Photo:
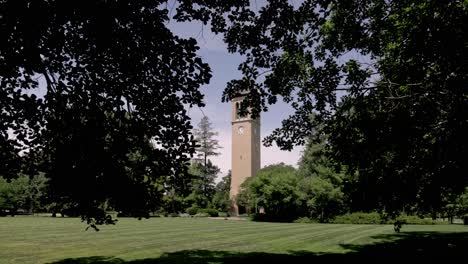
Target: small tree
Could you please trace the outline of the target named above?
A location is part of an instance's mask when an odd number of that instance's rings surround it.
[[[194,207],[202,208],[206,208],[210,205],[213,195],[215,191],[215,180],[220,170],[217,166],[213,165],[209,159],[206,166],[197,162],[193,163],[190,168],[189,172],[194,178],[191,183],[190,187],[192,191],[190,195],[186,199],[187,203],[192,205]]]
[[[262,169],[254,176],[247,179],[241,186],[241,190],[239,194],[238,203],[240,205],[252,208],[256,208],[263,207],[267,215],[273,220],[290,220],[296,217],[301,203],[300,199],[301,195],[298,188],[298,178],[296,174],[296,170],[293,167],[282,164],[277,164],[268,166]]]
[[[193,133],[198,146],[196,147],[197,155],[197,160],[201,161],[206,168],[209,157],[214,156],[218,156],[220,153],[216,151],[221,148],[218,141],[215,137],[219,134],[213,130],[212,124],[207,116],[204,116],[198,124],[198,128],[194,129]]]
[[[466,187],[465,190],[466,191],[457,197],[453,206],[454,206],[455,215],[456,215],[462,218],[464,222],[465,225],[468,225],[468,187]]]
[[[168,188],[164,197],[163,198],[163,202],[162,206],[163,210],[167,213],[175,213],[184,212],[186,208],[190,206],[187,202],[186,197],[180,193],[174,188]]]
[[[12,208],[10,198],[9,192],[10,194],[10,187],[8,182],[2,177],[0,177],[0,211],[3,210]]]
[[[1,183],[0,184],[0,196],[3,203],[3,208],[15,212],[19,209],[23,209],[27,207],[28,202],[28,198],[29,180],[25,175],[15,178],[8,182],[4,179],[0,179]]]
[[[304,192],[306,205],[309,211],[309,215],[317,218],[321,221],[325,222],[334,216],[340,214],[343,210],[344,199],[344,195],[341,189],[341,186],[336,186],[332,184],[329,180],[319,177],[314,177],[310,178],[306,178],[302,180],[300,185],[302,191],[308,190]]]
[[[214,191],[214,180],[219,172],[219,168],[217,166],[213,165],[209,157],[214,156],[218,156],[220,153],[216,151],[221,148],[217,139],[215,138],[218,134],[214,130],[208,117],[204,116],[198,124],[198,128],[194,129],[193,133],[197,144],[196,150],[197,152],[195,162],[192,166],[192,175],[199,175],[199,179],[193,182],[194,191],[192,193],[195,197],[197,204],[206,208],[211,200],[211,197]],[[200,193],[203,197],[196,196]]]
[[[231,204],[230,199],[230,195],[231,175],[231,171],[229,171],[227,175],[223,177],[221,181],[217,184],[215,188],[215,192],[212,201],[212,206],[217,209],[221,211],[226,212],[228,211]]]
[[[41,173],[29,179],[27,194],[29,202],[29,206],[28,207],[29,213],[34,213],[35,211],[43,206],[41,199],[45,196],[45,192],[47,185],[48,179]]]
[[[0,209],[7,209],[13,212],[15,212],[20,209],[26,210],[30,212],[30,213],[34,213],[35,208],[41,207],[41,199],[45,193],[44,191],[46,187],[47,180],[42,173],[31,178],[25,175],[21,175],[18,177],[13,179],[9,182],[0,176]]]
[[[334,216],[343,212],[345,206],[343,189],[345,180],[347,176],[342,168],[327,158],[325,151],[326,139],[322,136],[316,136],[316,141],[309,139],[300,162],[299,173],[301,180],[301,184],[299,184],[309,215],[317,218],[321,221],[327,221]]]

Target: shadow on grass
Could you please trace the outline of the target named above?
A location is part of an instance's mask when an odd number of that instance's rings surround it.
[[[434,262],[445,263],[451,259],[455,263],[467,263],[468,257],[468,232],[456,233],[422,232],[404,232],[396,234],[372,236],[378,243],[364,245],[346,244],[340,246],[350,252],[341,254],[304,251],[291,251],[287,254],[282,254],[258,252],[251,252],[247,253],[222,251],[198,250],[188,250],[169,253],[164,253],[160,258],[143,259],[127,261],[118,258],[97,256],[62,260],[54,263],[59,264],[86,264],[90,263],[111,264],[131,264],[188,263],[285,263],[289,264],[297,263],[327,262],[332,261],[355,260],[360,262],[389,263],[415,261],[419,263],[426,262],[430,263]]]

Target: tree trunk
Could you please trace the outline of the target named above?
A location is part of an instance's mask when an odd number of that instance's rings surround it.
[[[34,214],[34,202],[32,198],[30,198],[30,203],[29,212],[30,214]]]
[[[204,203],[207,202],[208,198],[206,186],[207,184],[206,180],[207,176],[207,155],[208,154],[204,153],[204,167],[203,172],[204,170],[203,181],[203,194],[205,198],[204,201],[205,199]],[[207,204],[204,204],[204,207],[207,207]]]
[[[435,210],[433,208],[432,213],[432,220],[436,220],[437,218],[437,214]]]

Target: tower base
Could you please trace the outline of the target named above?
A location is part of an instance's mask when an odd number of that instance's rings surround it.
[[[231,205],[229,211],[229,215],[232,216],[239,216],[239,208],[236,203],[231,203]]]

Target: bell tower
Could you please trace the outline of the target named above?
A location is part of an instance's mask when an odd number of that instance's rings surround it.
[[[253,119],[249,115],[245,116],[241,116],[239,112],[242,100],[243,100],[246,94],[244,93],[232,100],[232,171],[230,191],[231,207],[231,215],[239,215],[239,208],[234,200],[239,192],[240,186],[246,178],[253,176],[260,170],[261,163],[260,156],[260,117]]]

